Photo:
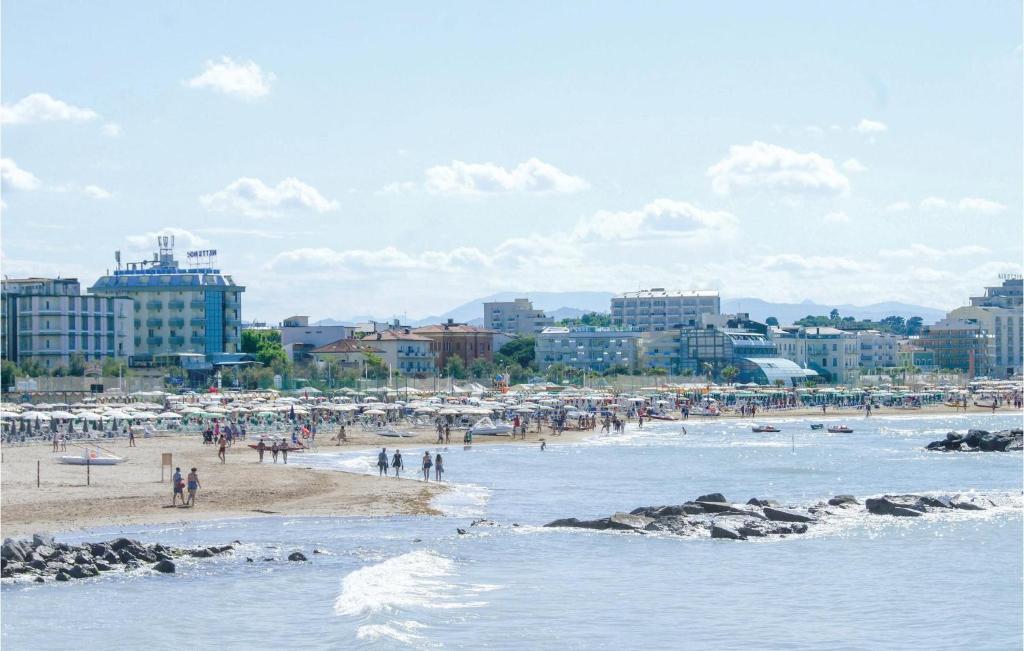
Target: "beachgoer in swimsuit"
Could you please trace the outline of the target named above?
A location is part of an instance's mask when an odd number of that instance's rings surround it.
[[[258,443],[256,448],[258,453],[259,458],[259,462],[262,463],[264,459],[264,455],[266,448],[265,442],[261,439]]]
[[[218,441],[219,448],[218,449],[218,457],[221,461],[222,465],[226,463],[226,436],[222,433]]]
[[[395,476],[398,477],[403,466],[403,461],[400,450],[396,449],[392,459],[392,466],[395,471]]]
[[[432,468],[432,462],[429,451],[425,451],[422,461],[422,468],[424,477],[424,481],[429,481],[430,471],[431,466]]]
[[[280,449],[278,441],[275,440],[273,444],[271,449],[273,461],[276,465]]]
[[[379,476],[382,476],[386,474],[388,469],[388,459],[386,451],[386,448],[382,448],[382,450],[378,456],[378,460],[377,464],[379,469]]]
[[[197,469],[193,467],[187,478],[188,498],[188,506],[194,506],[195,504],[197,490],[201,487],[197,473]]]
[[[438,482],[442,481],[442,475],[444,471],[442,455],[438,453],[435,460],[435,477]]]
[[[185,483],[181,474],[180,467],[176,467],[172,479],[173,488],[172,499],[172,506],[176,506],[179,497],[180,497],[182,506],[186,505],[184,494],[184,489]]]

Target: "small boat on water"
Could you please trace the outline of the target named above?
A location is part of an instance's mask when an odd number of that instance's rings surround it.
[[[391,438],[408,438],[418,436],[415,432],[399,430],[391,426],[382,426],[375,431],[376,435]]]
[[[101,466],[116,465],[122,463],[125,459],[114,455],[102,456],[95,450],[86,449],[81,455],[64,455],[57,458],[59,463],[71,465],[103,465]]]
[[[674,421],[679,420],[675,417],[670,415],[662,414],[647,414],[647,418],[653,420],[670,421]]]
[[[852,433],[853,429],[845,425],[835,426],[829,427],[827,431],[830,433]]]
[[[755,433],[776,433],[782,431],[774,426],[768,425],[761,425],[759,426],[753,426],[751,430]]]
[[[824,424],[820,423],[813,423],[809,425],[812,430],[820,430],[824,428]]]
[[[484,417],[477,421],[473,426],[469,428],[469,434],[476,436],[507,436],[511,435],[514,428],[510,425],[502,423],[495,423],[488,417]]]

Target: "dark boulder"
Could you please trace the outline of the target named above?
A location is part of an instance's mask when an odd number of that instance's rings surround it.
[[[104,543],[94,543],[89,546],[90,553],[96,558],[105,557],[107,553],[111,551],[110,546]]]
[[[109,571],[113,570],[113,566],[101,560],[95,561],[95,566],[98,570],[102,572]]]
[[[20,561],[24,560],[30,550],[25,548],[25,546],[22,542],[7,538],[0,548],[0,556],[6,559]]]
[[[754,497],[747,501],[747,505],[755,506],[759,507],[778,506],[778,502],[774,500],[766,499],[761,499]]]
[[[893,508],[891,515],[899,517],[919,517],[924,514],[920,511],[914,509],[901,507],[898,506]]]
[[[116,564],[122,562],[120,556],[112,550],[107,550],[102,557],[105,561],[112,564]]]
[[[31,544],[32,548],[37,548],[44,545],[50,548],[54,548],[57,544],[52,536],[38,533],[32,534],[32,540]]]
[[[58,555],[58,552],[52,547],[45,545],[39,545],[34,548],[34,554],[35,554],[42,558],[47,559],[53,558]]]
[[[47,569],[48,565],[46,561],[38,557],[33,560],[29,561],[28,565],[33,568],[41,571],[45,571]]]
[[[109,545],[112,549],[116,551],[120,551],[126,548],[136,546],[139,544],[134,541],[123,537],[114,540],[109,543]]]
[[[928,508],[945,509],[950,509],[954,508],[949,497],[940,497],[920,496],[918,499],[918,504]]]
[[[838,495],[828,500],[828,504],[832,506],[841,506],[856,505],[860,503],[853,495]]]
[[[714,524],[711,529],[711,538],[727,539],[734,540],[742,540],[743,536],[739,532],[734,529],[720,525]]]
[[[98,570],[91,565],[74,565],[68,572],[69,575],[74,578],[79,579],[87,578],[98,575]]]
[[[176,569],[175,565],[172,561],[168,560],[160,560],[152,566],[152,569],[158,572],[163,573],[175,573]]]
[[[707,513],[729,513],[744,514],[748,512],[725,502],[705,501],[698,501],[697,504]]]
[[[64,582],[71,580],[72,577],[66,572],[63,570],[59,570],[56,575],[55,578],[57,581]]]
[[[927,509],[921,502],[919,496],[913,495],[886,495],[879,498],[870,498],[865,501],[865,505],[868,511],[877,515],[893,515],[896,508],[901,508],[923,512]]]
[[[609,522],[608,518],[586,521],[582,521],[576,518],[566,518],[555,520],[543,526],[547,527],[563,527],[574,528],[601,529],[607,529]]]
[[[194,558],[209,558],[215,555],[213,552],[206,548],[201,548],[197,549],[189,550],[188,555]]]
[[[499,526],[494,521],[487,519],[478,519],[480,520],[475,520],[471,522],[470,526]]]
[[[963,500],[954,498],[950,501],[952,508],[963,510],[985,510],[985,507],[978,504],[972,499],[967,499]]]
[[[306,561],[307,557],[303,553],[298,551],[294,551],[287,557],[289,561]]]
[[[608,519],[609,524],[608,529],[627,530],[636,530],[643,529],[654,520],[652,518],[639,515],[633,515],[625,513],[616,513]]]
[[[726,498],[720,493],[712,493],[710,494],[703,495],[694,500],[697,502],[727,502]]]
[[[809,516],[789,510],[778,509],[767,506],[764,510],[764,514],[769,520],[785,522],[814,522],[813,518]]]
[[[976,448],[980,446],[980,443],[983,436],[987,436],[989,432],[982,430],[970,429],[964,438],[964,443],[972,448]]]
[[[741,536],[746,537],[764,537],[768,534],[760,528],[753,526],[746,526],[738,527],[737,531]]]

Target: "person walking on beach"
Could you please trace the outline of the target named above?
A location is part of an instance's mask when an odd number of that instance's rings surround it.
[[[260,439],[256,447],[258,454],[259,458],[259,462],[262,463],[264,459],[264,455],[266,450],[266,446],[264,440]]]
[[[182,477],[180,467],[176,467],[172,479],[173,488],[172,499],[172,506],[176,506],[179,496],[183,507],[187,504],[184,496],[184,491],[185,483]]]
[[[61,435],[59,431],[54,431],[52,439],[53,452],[58,452]]]
[[[447,444],[450,440],[450,425],[447,421],[444,426],[444,442]]]
[[[424,481],[429,481],[430,471],[431,466],[432,467],[433,463],[431,459],[429,451],[425,451],[423,456],[422,463],[422,468],[424,477]]]
[[[435,477],[437,482],[442,482],[442,475],[444,471],[443,464],[443,460],[442,456],[439,452],[436,456],[434,464],[435,472]]]
[[[136,447],[134,432],[134,428],[128,428],[128,441],[129,447]]]
[[[273,463],[277,464],[280,449],[279,444],[276,439],[273,443],[271,450],[273,461]]]
[[[289,445],[286,441],[282,443],[281,448],[283,463],[287,465],[287,461],[289,449]]]
[[[201,487],[197,473],[197,469],[193,467],[187,478],[188,498],[187,505],[194,507],[196,499],[197,490]]]
[[[226,463],[226,447],[227,443],[225,434],[221,434],[218,440],[218,457],[223,465]]]
[[[387,473],[388,467],[388,458],[386,448],[382,448],[382,450],[378,456],[378,460],[377,464],[379,469],[379,476],[383,476]]]
[[[392,466],[395,471],[395,476],[398,477],[403,467],[403,461],[401,453],[399,449],[396,449],[392,459]]]

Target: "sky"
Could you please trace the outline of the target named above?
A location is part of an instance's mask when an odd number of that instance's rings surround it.
[[[1020,2],[804,2],[494,3],[62,2],[7,0],[1,6],[2,274],[78,277],[86,287],[112,266],[115,249],[127,260],[151,257],[157,233],[175,234],[177,250],[216,248],[219,267],[244,287],[243,318],[271,321],[293,314],[340,318],[356,315],[423,317],[498,291],[628,291],[640,288],[717,289],[725,296],[827,304],[899,301],[952,309],[1005,273],[1022,272],[1022,19]]]

